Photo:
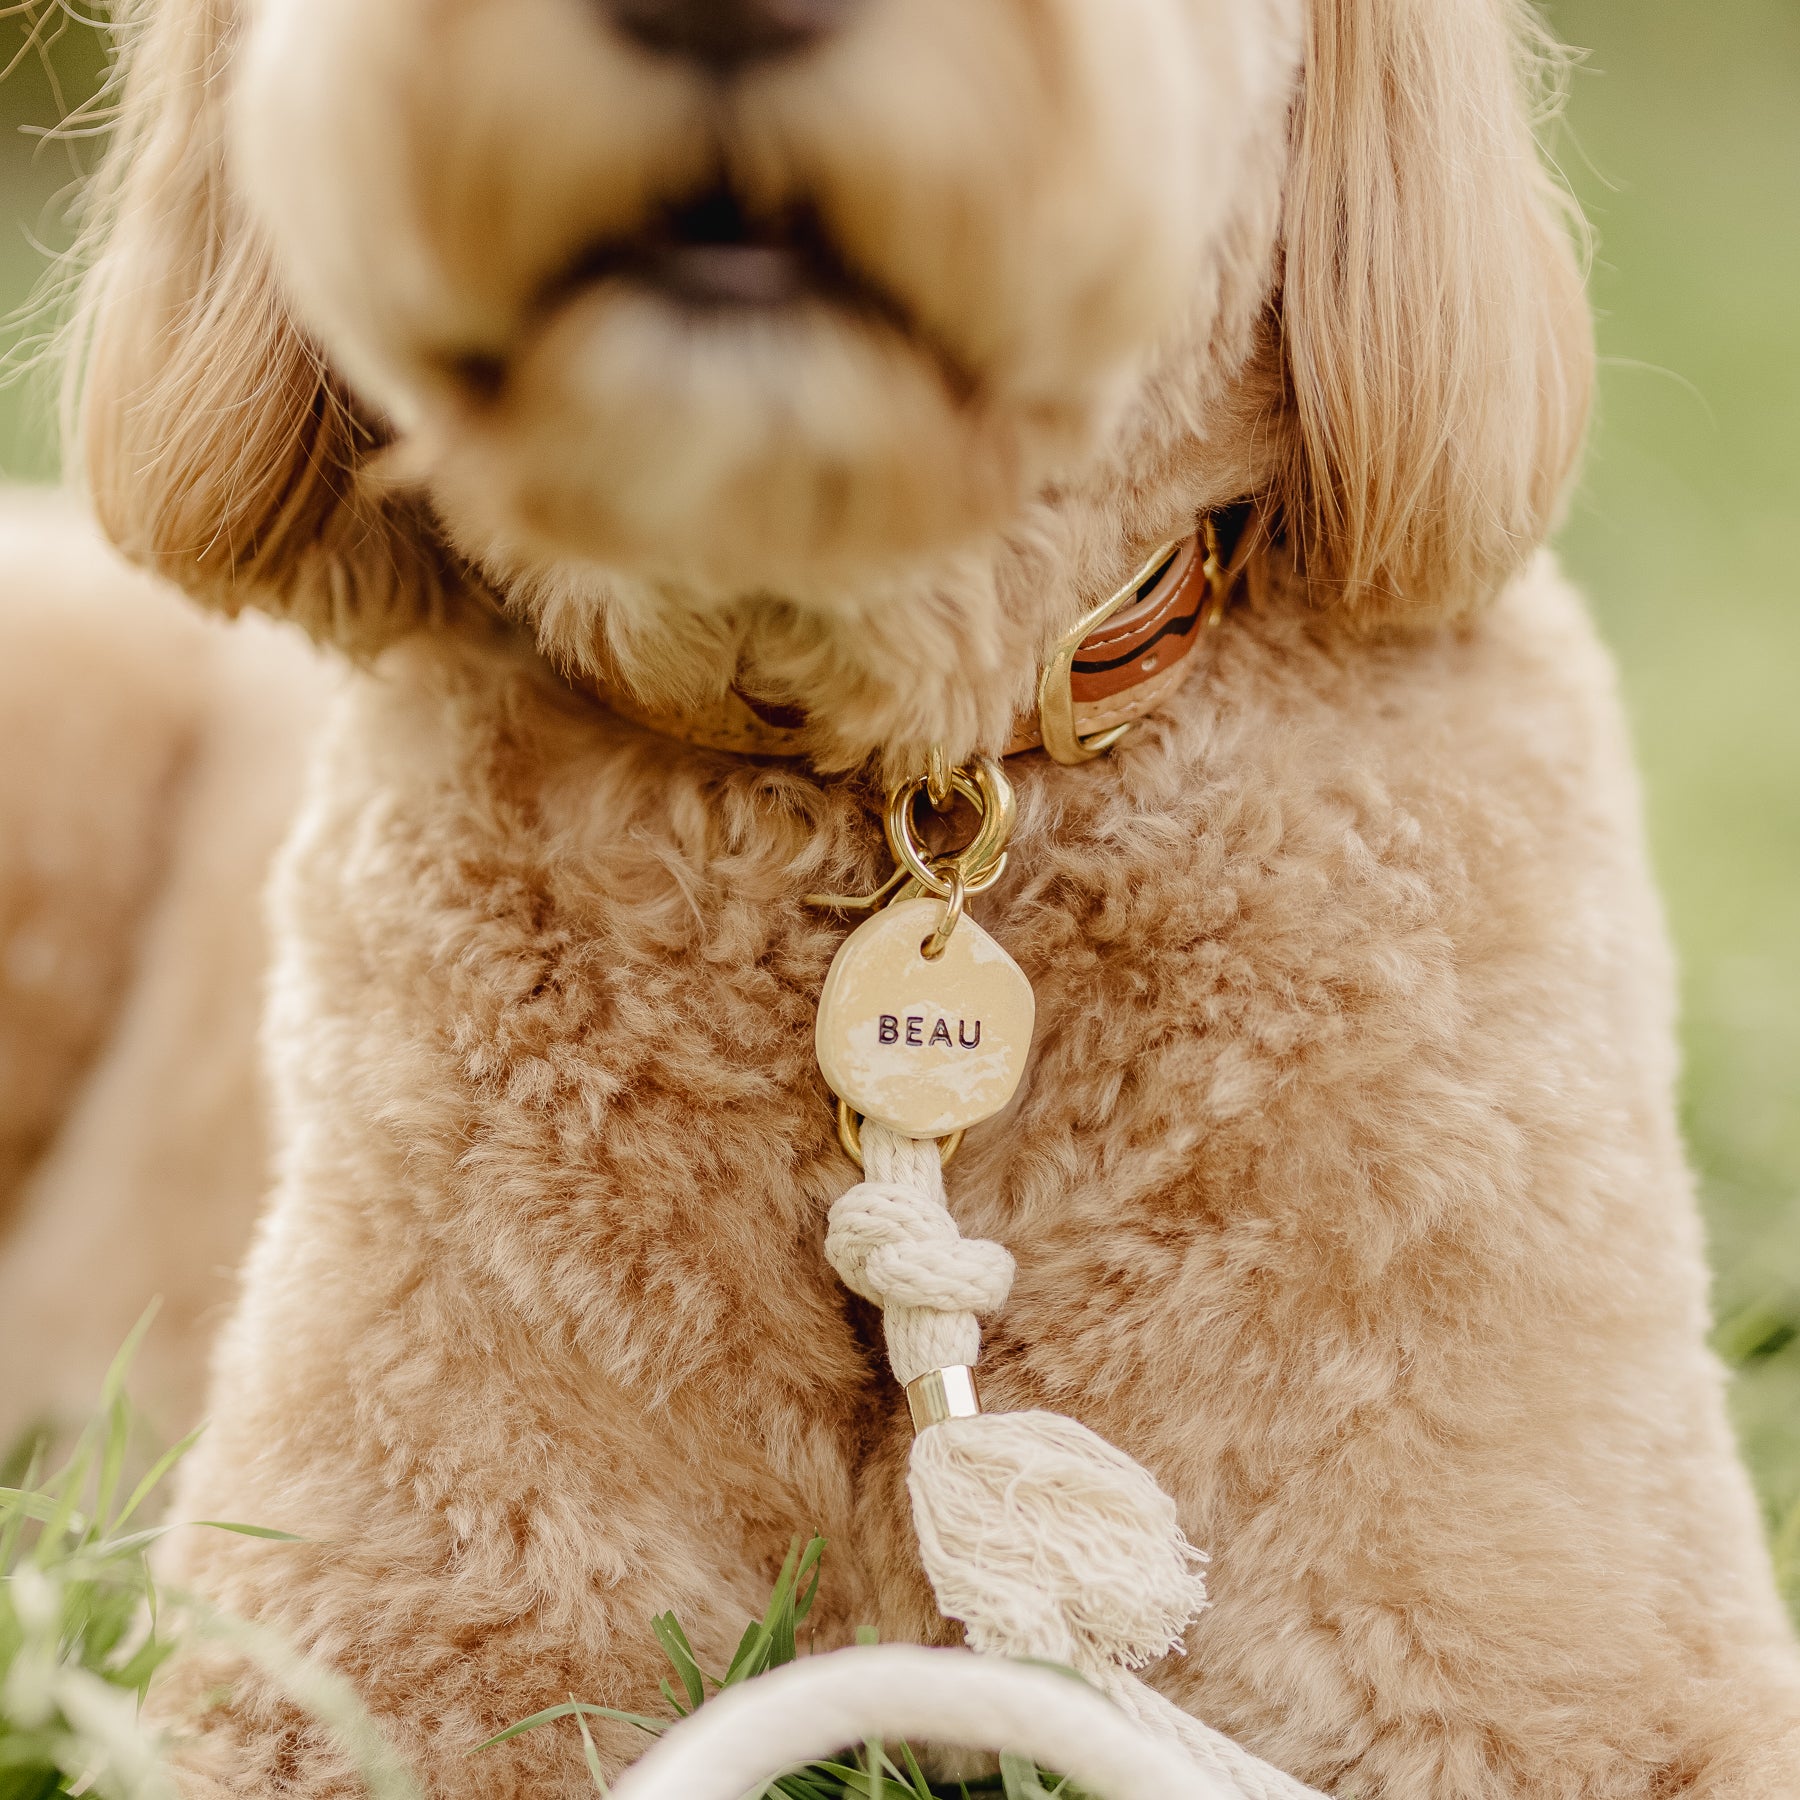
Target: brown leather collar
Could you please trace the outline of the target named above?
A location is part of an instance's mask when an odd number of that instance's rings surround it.
[[[1153,712],[1178,690],[1193,666],[1192,653],[1224,614],[1252,535],[1241,509],[1232,509],[1229,550],[1222,549],[1219,531],[1210,517],[1199,531],[1160,550],[1133,581],[1078,621],[1044,666],[1037,707],[1018,716],[1005,755],[1043,749],[1059,762],[1082,763],[1110,748],[1131,724]],[[805,712],[760,701],[733,687],[711,703],[678,711],[647,707],[621,688],[591,676],[583,682],[610,711],[659,734],[712,749],[754,755],[797,758],[807,753]]]

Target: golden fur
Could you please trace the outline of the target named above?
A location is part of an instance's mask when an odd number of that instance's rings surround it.
[[[273,625],[226,630],[120,566],[63,502],[24,493],[7,496],[0,520],[0,711],[5,743],[0,780],[0,1445],[31,1421],[67,1423],[84,1415],[115,1352],[152,1297],[163,1306],[137,1366],[133,1391],[162,1433],[184,1432],[202,1409],[204,1346],[223,1314],[267,1175],[266,1133],[254,1042],[268,948],[257,896],[296,802],[307,740],[319,721],[330,678],[320,662]]]
[[[798,897],[877,876],[879,773],[1000,743],[1048,642],[1145,550],[1213,506],[1254,495],[1272,536],[1206,675],[1101,765],[1022,764],[1013,868],[980,910],[1038,987],[1035,1065],[1009,1114],[972,1135],[949,1185],[962,1227],[1008,1244],[1021,1275],[983,1363],[993,1403],[1068,1410],[1148,1464],[1214,1557],[1214,1605],[1159,1677],[1179,1700],[1309,1781],[1359,1796],[1771,1800],[1800,1788],[1800,1668],[1724,1421],[1690,1184],[1673,1124],[1670,977],[1609,666],[1541,546],[1580,440],[1590,361],[1577,258],[1531,141],[1536,40],[1509,0],[869,0],[837,39],[721,85],[632,48],[567,0],[147,0],[136,20],[76,335],[75,411],[94,505],[120,548],[214,606],[271,610],[352,653],[278,877],[268,1046],[280,1153],[180,1505],[304,1532],[303,1547],[184,1537],[176,1572],[347,1670],[434,1792],[577,1793],[581,1762],[547,1734],[466,1762],[480,1736],[572,1691],[626,1707],[654,1703],[651,1612],[674,1605],[716,1655],[799,1528],[834,1541],[823,1636],[948,1637],[917,1567],[901,1482],[907,1433],[868,1315],[823,1262],[824,1211],[849,1179],[810,1052],[811,1009],[841,928]],[[758,208],[803,199],[879,303],[691,310],[592,257],[719,171]],[[191,1659],[165,1701],[203,1710],[194,1792],[335,1794],[353,1783],[322,1737],[251,1671]],[[653,700],[744,688],[809,709],[815,768],[751,764],[653,739],[586,702],[557,672],[602,671]]]

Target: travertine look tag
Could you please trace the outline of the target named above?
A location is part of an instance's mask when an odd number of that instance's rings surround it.
[[[816,1033],[817,1056],[828,1086],[856,1112],[906,1137],[943,1137],[988,1119],[1006,1106],[1024,1074],[1036,1014],[1030,982],[1002,947],[970,918],[959,920],[940,958],[928,961],[922,949],[945,915],[942,901],[925,898],[893,904],[861,925],[842,945],[829,971],[820,1001]]]

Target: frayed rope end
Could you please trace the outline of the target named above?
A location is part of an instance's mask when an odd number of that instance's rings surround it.
[[[942,1612],[964,1624],[968,1642],[977,1651],[1052,1660],[1096,1676],[1118,1668],[1140,1668],[1182,1646],[1186,1629],[1206,1603],[1202,1554],[1182,1534],[1173,1503],[1141,1465],[1075,1420],[1043,1410],[954,1419],[927,1429],[914,1442],[908,1484],[923,1561]]]

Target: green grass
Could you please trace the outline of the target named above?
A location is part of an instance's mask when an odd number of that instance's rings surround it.
[[[1790,1597],[1800,1601],[1800,1007],[1800,378],[1800,9],[1790,0],[1556,0],[1550,15],[1559,34],[1593,53],[1575,79],[1564,164],[1600,236],[1594,279],[1604,369],[1593,457],[1562,546],[1619,657],[1645,775],[1652,842],[1683,966],[1684,1123],[1701,1180],[1716,1270],[1721,1345],[1739,1363],[1734,1412],[1785,1561]]]
[[[1653,843],[1684,968],[1684,1113],[1712,1237],[1723,1345],[1741,1366],[1733,1398],[1740,1431],[1799,1599],[1800,1594],[1800,1208],[1800,390],[1800,6],[1789,0],[1551,0],[1551,25],[1591,56],[1576,78],[1561,158],[1600,235],[1594,283],[1605,368],[1590,469],[1561,545],[1619,656],[1644,766]],[[31,241],[67,242],[62,203],[80,147],[18,135],[18,125],[49,126],[96,84],[95,42],[50,0],[36,0],[40,37],[65,27],[46,68],[29,52],[0,87],[0,310],[22,302],[44,265]],[[0,395],[0,470],[31,477],[52,471],[42,404],[17,387]],[[28,19],[0,18],[0,66],[27,42]]]
[[[41,320],[21,315],[44,278],[51,252],[65,250],[73,238],[72,207],[80,173],[90,163],[98,140],[90,136],[45,136],[94,98],[104,74],[103,39],[85,20],[104,13],[64,0],[0,0],[0,319],[10,323],[0,334],[1,367],[14,377],[0,392],[0,478],[45,480],[56,474],[50,383],[20,375],[42,347]]]
[[[131,1423],[122,1388],[129,1345],[107,1379],[100,1417],[81,1435],[69,1460],[52,1477],[40,1480],[33,1452],[25,1445],[8,1462],[25,1462],[15,1484],[0,1486],[0,1800],[53,1800],[90,1786],[109,1800],[164,1800],[172,1793],[156,1741],[138,1727],[137,1708],[152,1676],[174,1646],[160,1630],[144,1557],[158,1531],[131,1527],[185,1445],[178,1446],[127,1486]]]
[[[125,1386],[133,1357],[157,1310],[151,1306],[117,1356],[104,1383],[99,1406],[54,1474],[40,1472],[44,1446],[26,1439],[0,1456],[0,1800],[178,1800],[169,1760],[177,1740],[144,1724],[139,1709],[159,1669],[181,1644],[211,1639],[239,1655],[312,1720],[360,1777],[368,1800],[419,1800],[419,1790],[342,1674],[306,1658],[269,1628],[230,1617],[196,1597],[158,1586],[149,1570],[149,1551],[165,1534],[184,1529],[225,1531],[281,1543],[298,1542],[289,1533],[224,1521],[143,1523],[162,1508],[164,1483],[201,1434],[196,1431],[159,1454],[145,1456]]]

